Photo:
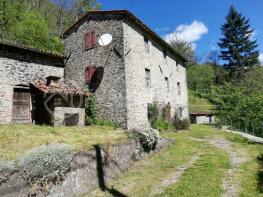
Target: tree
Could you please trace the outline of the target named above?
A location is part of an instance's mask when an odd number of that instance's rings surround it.
[[[89,11],[93,10],[97,10],[101,8],[101,4],[100,4],[95,0],[73,0],[70,6],[67,0],[58,0],[56,4],[56,6],[53,12],[53,14],[56,20],[57,30],[59,34],[62,34],[65,29],[74,23],[81,17]]]
[[[197,65],[199,64],[190,66],[189,67],[187,70],[188,82],[189,89],[197,92],[207,94],[205,93],[210,93],[211,90],[213,85],[215,84],[215,72],[213,66],[209,65]]]
[[[219,64],[219,52],[216,50],[214,50],[210,52],[209,53],[207,57],[207,61],[206,59],[207,64],[215,65],[218,66]]]
[[[78,19],[89,11],[94,10],[99,10],[101,8],[101,4],[100,4],[95,0],[74,0],[73,10],[73,14],[75,18],[75,20],[79,20]]]
[[[249,70],[245,75],[243,84],[246,88],[248,92],[253,93],[259,93],[263,94],[263,67],[259,66],[255,66]]]
[[[218,85],[223,85],[226,81],[227,73],[222,67],[219,63],[220,59],[219,58],[219,52],[216,50],[211,51],[208,55],[207,58],[207,59],[205,64],[210,65],[214,68],[215,80],[215,84]]]
[[[176,34],[172,36],[169,41],[170,45],[174,48],[174,50],[185,58],[191,63],[196,63],[196,59],[192,44],[191,44],[184,40],[180,39],[178,35],[177,36]]]
[[[74,23],[77,19],[90,10],[99,9],[100,7],[96,0],[74,0],[70,1],[66,0],[59,0],[55,1],[47,0],[0,0],[0,39],[6,40],[22,44],[41,49],[57,52],[62,52],[63,48],[61,40],[59,37],[67,27]],[[83,12],[79,13],[81,9]]]
[[[26,6],[23,0],[0,0],[0,26],[1,24],[0,33],[0,39],[10,39],[10,35],[11,35],[10,29],[12,25],[13,24],[18,21],[21,20],[21,13],[25,12],[26,8]]]
[[[224,66],[227,71],[229,71],[229,75],[230,79],[238,82],[242,81],[242,79],[247,68],[251,67],[260,63],[258,59],[259,53],[257,49],[257,42],[254,40],[252,40],[252,35],[254,30],[250,28],[249,20],[240,14],[242,13],[237,12],[233,6],[231,6],[228,14],[226,18],[226,23],[222,25],[221,30],[223,35],[218,44],[221,49],[221,53],[220,57],[226,62]]]
[[[12,35],[10,36],[12,40],[14,40],[19,43],[30,46],[40,49],[54,51],[59,52],[63,52],[63,49],[61,41],[56,37],[50,35],[49,29],[47,24],[43,18],[38,14],[34,12],[26,12],[22,14],[21,15],[21,20],[16,22],[10,27],[10,31]]]

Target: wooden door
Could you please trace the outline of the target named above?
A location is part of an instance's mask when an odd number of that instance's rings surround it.
[[[15,123],[29,123],[31,122],[31,118],[30,105],[31,96],[30,92],[26,92],[20,91],[15,90],[13,96],[13,114],[12,121]]]

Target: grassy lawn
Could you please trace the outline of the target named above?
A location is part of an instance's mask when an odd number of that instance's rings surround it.
[[[38,146],[53,143],[65,143],[73,146],[76,151],[86,150],[92,147],[92,145],[99,144],[113,144],[118,143],[127,139],[127,136],[123,130],[105,126],[76,127],[51,127],[47,126],[25,125],[4,125],[0,127],[0,160],[14,160],[22,154],[31,149]]]
[[[236,175],[241,187],[240,196],[250,196],[252,197],[263,196],[262,189],[263,180],[262,169],[263,161],[258,158],[263,155],[263,146],[249,142],[243,138],[239,136],[214,129],[208,126],[199,126],[193,125],[190,131],[175,133],[163,133],[164,136],[176,139],[175,144],[141,161],[136,162],[134,166],[123,174],[117,179],[108,183],[108,188],[113,188],[124,195],[137,197],[150,196],[154,190],[162,185],[163,180],[173,172],[180,166],[190,160],[193,155],[198,155],[198,158],[194,165],[187,169],[180,178],[179,181],[164,188],[158,196],[187,196],[191,197],[200,196],[210,196],[212,197],[221,196],[224,191],[222,185],[225,173],[230,167],[230,162],[228,154],[222,150],[214,147],[200,139],[219,138],[223,138],[231,141],[236,149],[241,149],[247,153],[249,160],[241,165]],[[111,194],[102,192],[98,189],[84,197],[93,196],[112,196]]]
[[[214,106],[206,99],[193,96],[194,95],[189,95],[189,111],[190,113],[199,112],[213,112],[213,108]]]

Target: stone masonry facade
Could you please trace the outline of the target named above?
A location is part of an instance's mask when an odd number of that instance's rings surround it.
[[[181,108],[182,112],[182,118],[188,118],[188,98],[187,87],[186,70],[181,60],[167,51],[159,44],[149,39],[148,44],[149,52],[146,52],[144,39],[147,37],[143,31],[127,21],[123,22],[124,34],[124,43],[125,53],[130,53],[125,56],[126,96],[128,123],[128,128],[137,129],[150,126],[147,115],[148,114],[147,109],[148,104],[155,102],[159,105],[160,109],[169,103],[171,107],[171,116],[175,116],[175,111]],[[145,77],[145,70],[150,71],[150,86],[146,88]],[[164,56],[164,51],[166,54],[166,59]],[[179,82],[180,87],[176,87]]]
[[[149,127],[148,114],[148,105],[156,101],[161,108],[170,103],[172,115],[173,117],[176,111],[181,110],[182,118],[188,118],[188,101],[186,71],[184,65],[184,60],[169,50],[165,51],[166,47],[156,41],[144,30],[135,24],[122,13],[113,13],[95,12],[77,24],[76,27],[71,29],[64,34],[65,55],[70,57],[66,64],[65,73],[65,81],[77,80],[80,87],[89,88],[85,83],[85,69],[88,65],[93,64],[97,67],[104,67],[104,73],[103,78],[99,87],[95,92],[99,108],[100,115],[104,118],[118,123],[128,129],[139,129]],[[85,34],[90,31],[94,31],[96,35],[96,44],[94,48],[85,51]],[[98,39],[105,33],[111,34],[113,39],[110,45],[106,46],[99,46]],[[150,87],[145,87],[145,69],[150,70]],[[149,39],[149,52],[145,52],[145,38]],[[164,50],[166,53],[166,59],[164,59]],[[167,84],[168,82],[169,90],[167,90]],[[178,93],[180,88],[180,94]]]
[[[103,118],[111,120],[121,125],[122,127],[127,128],[126,90],[124,56],[124,50],[122,16],[120,15],[94,15],[87,21],[85,21],[79,25],[79,27],[68,36],[64,38],[65,56],[70,56],[69,60],[66,62],[65,73],[65,78],[68,83],[77,83],[80,88],[88,88],[85,84],[85,71],[86,67],[92,64],[97,67],[103,67],[104,72],[101,84],[95,92],[100,116]],[[94,49],[85,50],[85,36],[88,31],[95,31],[97,43]],[[110,33],[113,37],[112,44],[104,47],[98,44],[98,38],[105,33]]]
[[[62,35],[65,50],[64,57],[32,50],[0,44],[0,124],[12,122],[12,117],[13,93],[16,86],[27,86],[36,79],[40,79],[44,80],[50,76],[60,78],[62,82],[81,90],[89,90],[96,96],[99,115],[103,118],[117,123],[124,128],[131,130],[149,127],[148,112],[148,105],[154,102],[158,103],[161,108],[167,105],[171,105],[171,115],[174,116],[176,112],[180,111],[181,118],[188,118],[188,100],[186,70],[184,66],[185,59],[174,52],[169,45],[154,33],[138,19],[127,11],[98,11],[90,12],[82,18]],[[86,82],[86,68],[91,65],[95,66],[96,70],[100,70],[100,74],[101,78],[96,87],[92,89]],[[92,30],[95,34],[95,46],[87,50],[86,45],[85,35]],[[113,39],[109,45],[105,46],[100,46],[98,40],[104,34],[111,34]]]
[[[25,52],[21,49],[22,50],[16,48],[11,50],[9,46],[1,47],[0,54],[0,90],[1,88],[0,97],[0,124],[8,123],[12,123],[12,116],[13,96],[14,88],[19,86],[28,88],[29,84],[33,82],[36,79],[41,79],[45,80],[46,77],[51,76],[56,76],[62,79],[64,78],[64,69],[59,62],[58,64],[51,58],[44,56],[40,56],[36,54],[29,52]]]

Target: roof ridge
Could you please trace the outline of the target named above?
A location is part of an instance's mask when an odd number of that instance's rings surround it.
[[[32,46],[22,44],[15,41],[12,41],[4,39],[0,39],[0,44],[6,45],[22,49],[29,50],[35,52],[44,54],[49,55],[51,55],[59,58],[63,58],[66,57],[62,54],[46,50],[32,47]]]
[[[174,54],[178,57],[185,62],[189,61],[188,60],[172,48],[170,44],[168,43],[155,32],[137,17],[133,14],[127,10],[93,10],[95,11],[90,11],[88,12],[84,15],[77,21],[66,30],[64,32],[62,35],[62,38],[65,38],[69,33],[70,35],[70,31],[74,28],[81,22],[87,18],[89,16],[93,14],[126,14],[127,18],[134,21],[136,25],[140,26],[142,29],[148,33],[153,37],[159,42],[167,48]]]

